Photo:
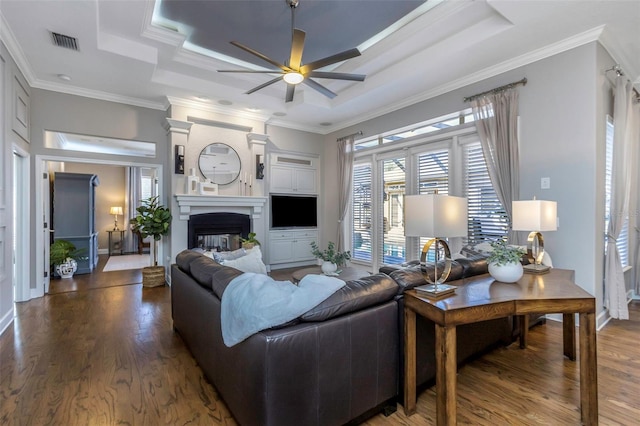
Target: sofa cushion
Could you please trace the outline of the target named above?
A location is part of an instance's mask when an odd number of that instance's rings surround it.
[[[305,322],[319,322],[377,305],[392,299],[397,294],[398,288],[397,284],[388,276],[384,274],[376,274],[355,280],[348,281],[345,286],[340,289],[324,301],[312,309],[301,316],[300,319]]]
[[[399,287],[398,290],[399,295],[405,291],[427,283],[425,279],[421,266],[417,265],[411,266],[393,271],[389,275],[392,279],[396,281]],[[455,260],[451,262],[451,271],[447,280],[448,281],[453,281],[463,278],[463,266]],[[435,269],[433,263],[428,263],[425,267],[432,281],[434,280],[434,273]],[[438,262],[438,270],[441,271],[444,267],[444,262]]]
[[[486,261],[487,256],[484,254],[480,254],[472,256],[466,257],[456,259],[456,262],[461,265],[463,270],[462,274],[462,278],[483,274],[488,272],[488,265]]]
[[[232,267],[226,266],[221,265],[220,268],[213,272],[211,279],[211,283],[213,291],[218,298],[221,299],[224,292],[227,287],[232,280],[243,273],[243,272],[239,270]]]
[[[195,281],[202,286],[209,289],[212,289],[212,277],[214,273],[224,267],[205,255],[201,257],[192,261],[190,265],[190,274]]]
[[[193,261],[200,258],[204,257],[202,254],[196,251],[188,250],[184,250],[176,256],[176,263],[181,270],[188,274],[191,272],[190,266]]]

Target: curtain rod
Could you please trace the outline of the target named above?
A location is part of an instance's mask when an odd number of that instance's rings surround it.
[[[616,76],[620,77],[621,76],[625,76],[624,72],[619,64],[614,64],[611,68],[607,69],[604,71],[605,75],[605,77],[607,73],[612,71],[616,73]],[[632,88],[633,93],[634,92],[636,101],[640,101],[640,93],[634,88]],[[615,86],[615,85],[607,76],[607,78],[611,84]]]
[[[358,136],[363,135],[363,131],[359,131],[352,134],[351,134],[338,138],[337,139],[338,142],[354,136]]]
[[[479,97],[483,96],[487,94],[493,94],[498,93],[505,90],[510,89],[519,85],[526,85],[527,81],[526,77],[522,79],[522,80],[510,83],[493,89],[464,98],[464,102],[469,102]]]

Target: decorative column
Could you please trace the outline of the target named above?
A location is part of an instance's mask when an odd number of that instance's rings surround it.
[[[167,131],[169,143],[168,150],[168,170],[165,170],[165,176],[169,186],[168,195],[166,203],[170,203],[170,207],[172,215],[172,221],[170,233],[164,240],[170,242],[166,252],[170,257],[169,261],[165,258],[162,263],[168,267],[175,261],[175,257],[183,247],[186,240],[188,231],[187,222],[179,219],[179,213],[180,209],[175,197],[178,194],[184,194],[185,188],[185,178],[188,174],[188,164],[186,152],[190,130],[194,123],[170,118],[167,118],[164,126]],[[178,144],[185,147],[185,174],[174,174],[174,162],[175,148]]]
[[[264,182],[264,176],[267,172],[264,168],[265,162],[265,147],[269,139],[268,135],[253,133],[247,133],[247,139],[251,152],[251,173],[254,178],[252,185],[252,195],[257,196],[261,196],[266,195],[266,192]],[[262,164],[262,170],[263,176],[260,180],[258,178],[260,174],[259,165]]]

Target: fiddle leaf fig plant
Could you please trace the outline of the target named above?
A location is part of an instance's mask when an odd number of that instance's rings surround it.
[[[137,213],[133,229],[139,231],[144,239],[145,237],[152,236],[154,240],[154,266],[157,266],[157,245],[163,236],[169,233],[172,217],[169,209],[159,204],[157,195],[141,202],[141,205],[136,209]]]

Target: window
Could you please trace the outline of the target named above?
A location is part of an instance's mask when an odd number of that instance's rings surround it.
[[[468,215],[469,219],[468,238],[468,243],[474,244],[486,241],[493,241],[507,236],[509,225],[506,211],[499,200],[491,182],[480,142],[474,142],[463,145],[464,181],[464,196],[468,201]]]
[[[353,260],[358,260],[368,262],[372,262],[372,173],[372,168],[370,163],[354,165],[353,178],[352,209],[352,246],[351,251]]]
[[[611,201],[612,191],[613,169],[614,133],[613,117],[607,116],[606,129],[605,162],[605,220],[604,224],[605,242],[605,256],[607,252],[608,242],[607,237],[611,215]],[[628,213],[624,212],[624,221],[622,229],[616,243],[623,268],[629,266],[629,220]]]
[[[431,194],[436,192],[445,195],[449,194],[449,149],[440,149],[435,151],[421,153],[417,155],[417,194]],[[416,253],[420,253],[430,237],[432,238],[436,236],[424,236],[419,238],[418,246],[414,248]],[[429,253],[432,258],[434,253]],[[433,259],[427,259],[432,261]]]
[[[509,229],[506,212],[499,201],[491,183],[476,130],[473,124],[461,124],[466,120],[465,111],[389,132],[376,138],[359,141],[359,148],[356,152],[353,181],[352,226],[352,261],[370,264],[375,269],[384,264],[396,264],[419,258],[422,248],[430,236],[408,237],[404,236],[404,195],[434,193],[463,196],[468,198],[469,218],[469,239],[454,239],[449,242],[453,252],[462,244],[493,240],[506,237]]]
[[[393,158],[381,161],[383,184],[382,244],[380,248],[382,252],[381,255],[384,264],[397,264],[405,261],[405,241],[403,219],[404,213],[402,204],[405,191],[405,182],[406,176],[405,157]]]

